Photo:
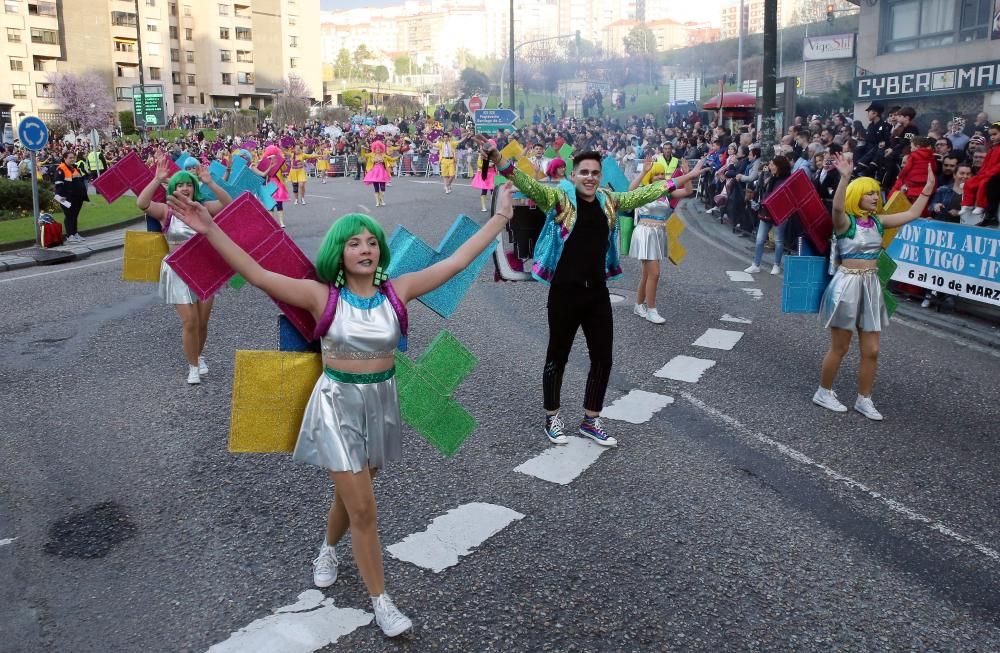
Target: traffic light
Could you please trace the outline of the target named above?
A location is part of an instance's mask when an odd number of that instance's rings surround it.
[[[832,23],[834,18],[834,13],[835,13],[833,4],[828,4],[826,7],[827,22]]]

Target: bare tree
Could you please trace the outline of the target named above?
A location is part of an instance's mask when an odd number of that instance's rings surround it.
[[[309,117],[309,90],[303,79],[292,72],[282,84],[282,94],[275,100],[272,117],[276,125],[282,126],[290,124],[301,126]]]
[[[61,115],[61,122],[69,129],[78,134],[87,133],[94,129],[102,131],[112,128],[115,121],[115,107],[113,97],[107,85],[95,74],[76,75],[71,73],[54,73],[48,78],[52,86],[52,101]]]

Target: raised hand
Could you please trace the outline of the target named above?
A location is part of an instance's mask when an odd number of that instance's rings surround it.
[[[167,155],[162,152],[158,152],[154,160],[156,167],[156,179],[161,183],[166,183],[170,177]]]
[[[642,171],[644,175],[649,172],[654,164],[654,159],[651,155],[647,156],[643,159],[643,166]]]
[[[513,182],[508,181],[496,190],[497,196],[497,208],[495,214],[501,215],[509,221],[513,214],[513,202],[514,186]]]
[[[210,184],[213,180],[212,176],[207,167],[200,164],[196,169],[196,174],[200,181],[204,184]]]
[[[175,193],[167,197],[167,203],[171,209],[175,217],[179,219],[190,227],[197,233],[203,234],[212,226],[213,222],[211,215],[206,207],[199,202],[195,202],[175,191]]]
[[[854,168],[853,163],[845,158],[840,152],[835,155],[835,167],[840,174],[842,178],[849,180]]]
[[[936,188],[936,179],[934,174],[932,165],[928,162],[927,171],[927,179],[921,193],[927,196],[933,195]]]

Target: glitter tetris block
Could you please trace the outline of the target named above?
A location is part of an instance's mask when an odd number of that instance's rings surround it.
[[[902,213],[907,211],[913,206],[908,198],[900,191],[895,191],[883,208],[883,214],[887,214]],[[896,227],[892,228],[884,228],[883,231],[882,245],[883,249],[887,248],[894,238],[899,228]]]
[[[624,192],[628,191],[629,185],[629,181],[613,156],[609,155],[602,160],[601,177],[600,186],[606,187],[615,192]]]
[[[572,146],[567,143],[562,146],[559,150],[559,155],[566,163],[566,169],[565,173],[567,177],[572,172],[573,164],[573,154],[574,150]]]
[[[111,204],[130,190],[137,196],[155,178],[155,167],[147,167],[135,152],[130,153],[110,167],[95,181],[94,188]],[[154,193],[153,200],[161,202],[165,200],[166,194],[165,189],[161,187]],[[171,175],[179,170],[176,164],[168,159],[168,168]]]
[[[877,263],[878,275],[882,289],[884,301],[886,306],[888,316],[891,317],[898,307],[898,302],[894,296],[889,292],[888,284],[893,274],[899,265],[883,250],[880,254]]]
[[[686,250],[679,240],[680,235],[686,228],[682,220],[675,214],[673,214],[667,219],[665,227],[667,235],[668,245],[668,259],[675,265],[680,265],[681,261],[686,257]]]
[[[306,405],[316,382],[322,372],[322,360],[318,354],[311,353],[236,350],[228,449],[232,452],[292,452],[296,443]]]
[[[138,282],[158,282],[162,260],[169,252],[168,246],[162,233],[133,230],[127,230],[125,234],[123,256],[122,280]]]
[[[827,258],[820,256],[788,256],[783,261],[785,265],[782,284],[782,312],[789,313],[817,313],[820,308],[822,296],[830,280]]]
[[[397,227],[389,238],[388,245],[392,254],[392,259],[387,272],[392,279],[407,273],[421,270],[451,255],[481,227],[466,215],[460,215],[455,220],[436,250],[400,225]],[[440,287],[418,298],[420,302],[444,318],[449,318],[454,312],[465,295],[476,279],[480,271],[492,254],[496,243],[491,243],[469,266]]]
[[[794,173],[762,202],[776,225],[783,224],[792,214],[797,212],[802,226],[807,236],[818,251],[823,254],[827,253],[832,229],[832,221],[807,173],[803,169]]]
[[[403,354],[396,354],[396,374],[402,418],[433,446],[447,456],[452,456],[477,426],[476,420],[460,405],[450,397],[477,364],[475,356],[447,331],[441,331],[415,363]]]
[[[524,149],[517,140],[511,139],[505,147],[499,151],[502,157],[509,160],[520,157],[524,153]]]
[[[235,291],[239,291],[241,289],[245,286],[247,282],[245,278],[241,275],[237,273],[230,279],[227,285]]]
[[[316,353],[320,352],[320,342],[317,340],[311,341],[305,338],[285,315],[278,315],[278,350],[285,352],[312,352]]]
[[[239,246],[266,269],[297,279],[317,279],[314,266],[287,234],[275,221],[257,199],[248,193],[243,193],[215,217],[216,224]],[[166,260],[198,297],[203,300],[215,294],[235,273],[215,250],[202,234],[193,237],[168,256]],[[311,338],[316,322],[308,311],[272,299],[305,337]]]

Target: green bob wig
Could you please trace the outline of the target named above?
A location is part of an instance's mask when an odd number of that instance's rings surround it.
[[[390,253],[382,227],[372,218],[366,215],[357,213],[351,213],[343,216],[336,220],[328,231],[318,251],[316,266],[318,275],[321,280],[330,284],[334,283],[342,266],[342,261],[344,249],[348,240],[366,230],[376,237],[379,247],[379,259],[378,266],[384,270],[388,268],[390,260]]]
[[[170,179],[168,183],[167,190],[168,195],[173,195],[178,184],[185,183],[190,183],[193,187],[193,191],[192,200],[197,201],[201,201],[199,181],[195,175],[186,171],[177,171]]]

